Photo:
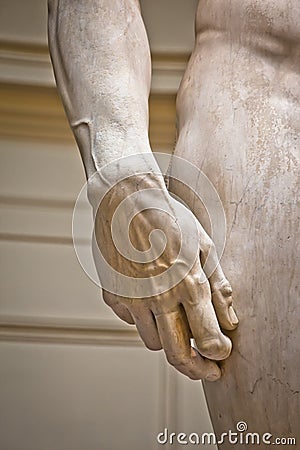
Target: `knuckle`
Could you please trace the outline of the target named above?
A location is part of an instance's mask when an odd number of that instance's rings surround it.
[[[202,238],[201,243],[201,248],[202,252],[207,253],[214,249],[215,249],[215,245],[211,238],[207,235],[206,236]]]
[[[186,282],[187,290],[188,295],[185,296],[183,303],[194,305],[198,305],[203,298],[208,299],[211,297],[211,292],[209,283],[204,273],[205,272],[198,272],[189,276]]]
[[[220,290],[223,296],[226,297],[230,297],[232,294],[233,293],[232,288],[228,281],[227,280],[226,284],[223,285]]]
[[[191,285],[197,288],[200,286],[207,286],[208,288],[209,284],[208,281],[204,272],[201,267],[196,273],[192,275],[190,280],[188,281],[192,284]]]
[[[232,298],[233,291],[231,286],[228,280],[224,278],[221,282],[216,285],[213,291],[214,294],[219,294],[218,297],[220,297],[224,300],[226,300],[226,304],[229,303],[231,304],[232,302]]]

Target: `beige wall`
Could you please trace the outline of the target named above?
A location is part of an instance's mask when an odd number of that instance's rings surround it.
[[[146,351],[133,327],[121,323],[102,302],[100,292],[85,275],[77,261],[72,245],[71,226],[73,204],[84,181],[83,172],[78,152],[69,131],[56,93],[45,47],[45,3],[39,1],[0,1],[0,283],[1,288],[0,311],[0,450],[124,450],[156,449],[156,435],[166,427],[171,431],[196,432],[212,431],[200,382],[189,381],[165,364],[164,354]],[[176,52],[176,44],[161,28],[155,33],[155,23],[149,11],[150,0],[143,2],[154,46],[157,38],[162,43],[155,55],[155,80],[151,100],[151,138],[155,149],[171,151],[174,139],[174,92],[190,50],[189,36],[180,49],[180,56]],[[185,11],[187,23],[192,15],[195,2],[190,1]],[[183,15],[182,2],[178,2],[178,14]],[[171,445],[172,450],[182,446]]]

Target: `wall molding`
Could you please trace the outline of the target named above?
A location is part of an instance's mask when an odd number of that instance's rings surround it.
[[[53,87],[55,86],[55,81],[53,73],[49,54],[47,46],[28,44],[24,44],[16,42],[6,42],[0,41],[0,82],[5,82],[19,84],[24,84]]]
[[[18,42],[10,42],[0,41],[0,82],[5,82],[19,84],[26,84],[39,86],[54,87],[55,83],[48,47],[43,45],[26,44]],[[176,94],[189,57],[189,54],[183,53],[152,53],[152,85],[151,89],[152,93]]]
[[[57,93],[56,88],[50,88],[38,86],[29,86],[4,83],[0,83],[0,136],[16,139],[35,139],[73,143],[76,145],[68,124],[61,102]]]
[[[0,206],[13,206],[18,208],[23,207],[36,208],[66,210],[72,212],[75,205],[75,200],[48,199],[44,199],[31,197],[22,197],[12,196],[0,195]]]
[[[124,325],[120,320],[113,321],[104,319],[96,321],[91,319],[81,320],[69,318],[40,317],[20,316],[15,315],[11,316],[6,316],[2,315],[0,318],[0,341],[11,342],[21,342],[53,344],[62,344],[81,345],[138,347],[143,346],[143,344],[134,326]]]
[[[153,93],[176,94],[178,90],[181,80],[186,69],[187,64],[189,59],[190,54],[162,53],[152,53],[152,77],[151,92]]]
[[[0,137],[17,139],[36,139],[45,141],[70,143],[75,146],[76,144],[72,134],[61,102],[55,87],[50,87],[23,85],[18,85],[6,83],[0,83]],[[176,132],[175,127],[175,96],[167,94],[151,94],[149,101],[149,112],[150,116],[149,133],[152,148],[169,152],[174,148]]]
[[[63,245],[72,246],[73,244],[71,232],[72,226],[72,215],[75,201],[52,199],[29,198],[9,196],[0,196],[0,214],[2,218],[0,225],[0,242],[6,241],[22,243]],[[89,241],[84,235],[77,239],[83,245],[89,245]]]
[[[11,137],[18,139],[43,139],[65,141],[75,143],[71,132],[59,97],[56,88],[49,54],[47,46],[0,41],[0,136]],[[153,72],[151,93],[149,101],[150,120],[149,129],[150,138],[153,149],[162,149],[166,151],[172,151],[175,140],[175,100],[178,87],[190,55],[183,53],[153,53],[152,58],[152,66]]]

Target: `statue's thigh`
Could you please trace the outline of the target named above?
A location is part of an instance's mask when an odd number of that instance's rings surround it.
[[[241,150],[242,146],[230,146],[230,165],[228,158],[228,148],[212,143],[211,151],[204,156],[199,144],[199,154],[183,146],[177,149],[177,154],[187,158],[202,170],[212,180],[222,199],[227,219],[227,242],[221,262],[223,269],[233,288],[236,308],[240,321],[239,329],[227,334],[233,339],[233,353],[223,365],[224,373],[222,379],[214,383],[205,382],[205,391],[214,427],[218,434],[229,429],[236,431],[235,426],[241,420],[246,421],[251,432],[271,433],[275,436],[296,436],[298,431],[299,403],[297,344],[299,347],[299,294],[296,287],[299,282],[299,181],[297,161],[292,162],[289,155],[282,154],[282,148],[274,143],[268,160],[263,158],[258,146],[256,154]],[[291,150],[293,143],[285,143],[285,147]],[[222,448],[233,448],[224,444]],[[268,145],[272,146],[271,137]]]

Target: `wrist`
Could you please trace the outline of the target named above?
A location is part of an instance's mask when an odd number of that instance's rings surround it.
[[[163,195],[169,196],[165,183],[164,178],[153,154],[148,152],[135,154],[117,159],[104,166],[90,177],[88,181],[88,197],[90,202],[94,209],[98,207],[103,198],[108,195],[112,198],[121,200],[137,191],[147,189],[159,189]]]

